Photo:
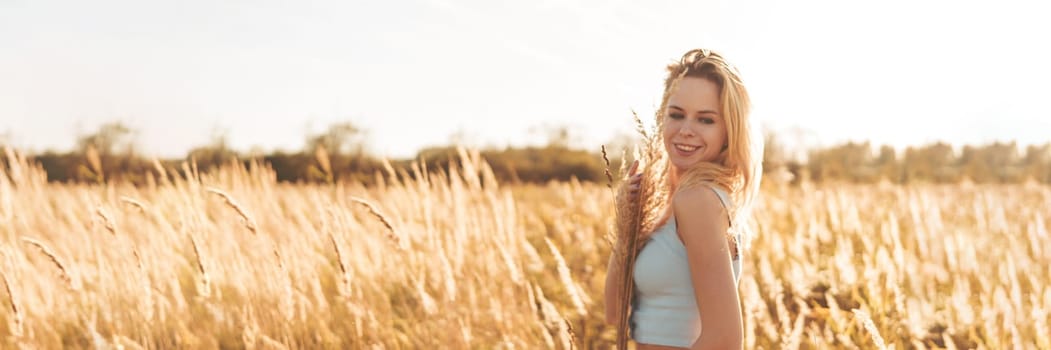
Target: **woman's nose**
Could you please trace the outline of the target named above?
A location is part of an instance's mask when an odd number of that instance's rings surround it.
[[[687,125],[684,125],[680,128],[679,133],[684,136],[692,136],[694,133],[692,129]]]

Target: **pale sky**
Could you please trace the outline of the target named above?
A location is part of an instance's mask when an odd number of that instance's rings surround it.
[[[0,136],[27,150],[71,150],[76,135],[89,132],[108,121],[122,121],[138,131],[137,143],[142,153],[165,157],[182,156],[192,147],[207,144],[215,130],[225,129],[235,150],[300,150],[307,132],[319,132],[333,122],[350,121],[368,130],[370,149],[379,156],[410,157],[421,147],[446,144],[455,133],[476,146],[542,144],[547,138],[537,127],[570,126],[575,146],[595,150],[619,133],[632,133],[631,109],[648,119],[659,102],[664,66],[691,48],[704,46],[721,51],[740,68],[755,103],[754,118],[774,131],[803,130],[803,142],[826,145],[855,139],[900,146],[946,141],[956,144],[1016,140],[1022,144],[1051,142],[1051,23],[1046,5],[1036,1],[883,1],[863,3],[842,1],[601,1],[594,0],[496,1],[419,0],[403,1],[76,1],[0,0]]]

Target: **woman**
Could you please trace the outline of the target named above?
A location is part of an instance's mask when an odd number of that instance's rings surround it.
[[[746,235],[750,204],[757,193],[761,175],[762,146],[749,124],[749,97],[737,71],[715,52],[700,49],[687,52],[680,61],[669,66],[661,107],[657,114],[657,124],[660,135],[658,153],[645,168],[649,171],[638,172],[638,160],[631,167],[628,178],[617,193],[618,208],[643,205],[643,210],[656,213],[648,216],[637,241],[633,280],[634,290],[629,317],[630,334],[640,349],[737,349],[742,347],[743,335],[741,308],[737,291],[741,262],[738,245]],[[621,282],[624,275],[623,255],[627,254],[630,227],[627,210],[618,210],[618,240],[611,255],[605,289],[607,323],[617,324],[620,318]]]

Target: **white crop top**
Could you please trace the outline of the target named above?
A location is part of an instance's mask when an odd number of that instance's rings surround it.
[[[635,289],[630,320],[631,337],[638,343],[680,347],[690,347],[700,336],[702,327],[684,245],[676,234],[677,227],[673,216],[666,224],[658,228],[636,258],[634,276]],[[732,265],[735,281],[740,279],[741,263],[740,256],[732,260]],[[729,210],[729,200],[722,190],[712,187],[724,205]]]

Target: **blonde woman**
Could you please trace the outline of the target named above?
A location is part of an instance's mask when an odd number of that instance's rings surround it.
[[[617,324],[622,316],[619,305],[625,272],[622,256],[635,253],[632,297],[628,323],[631,337],[641,349],[742,349],[743,334],[742,315],[737,286],[741,270],[741,242],[749,237],[747,225],[751,203],[757,194],[761,176],[762,145],[749,124],[749,98],[738,72],[719,53],[698,49],[687,52],[677,63],[669,65],[661,107],[657,114],[657,128],[661,134],[653,136],[651,155],[642,157],[650,162],[641,168],[636,160],[617,194],[618,208],[642,207],[642,220],[634,229],[630,223],[631,210],[618,209],[617,242],[611,255],[605,290],[607,323]],[[631,232],[637,232],[635,252],[628,252]]]

